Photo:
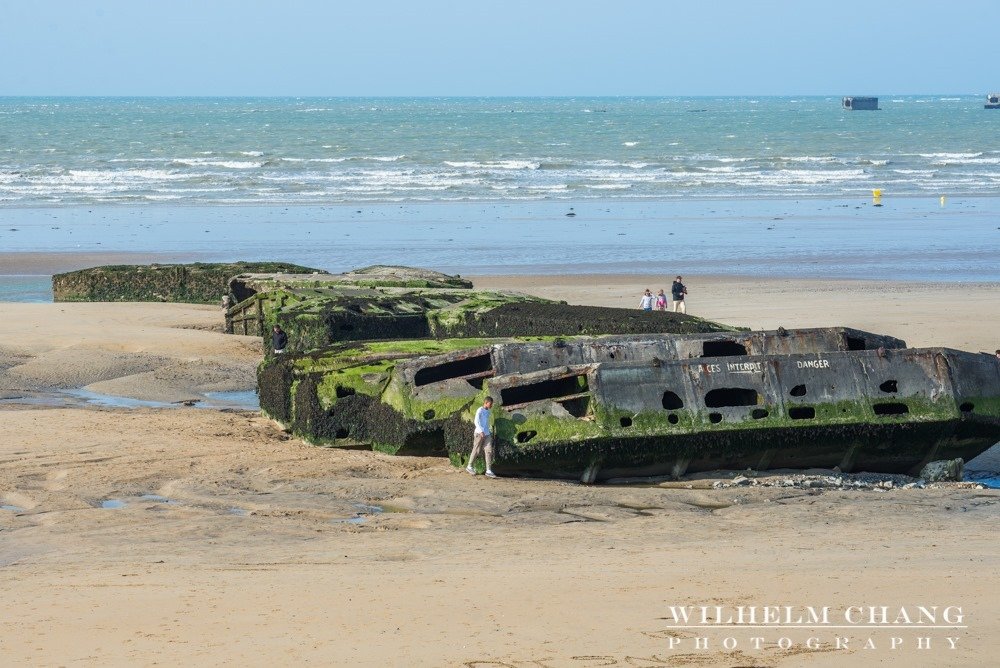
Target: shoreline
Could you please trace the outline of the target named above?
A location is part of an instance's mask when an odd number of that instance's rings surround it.
[[[994,213],[996,199],[953,199],[944,209],[931,199],[899,198],[878,209],[864,201],[844,199],[793,200],[629,201],[449,203],[390,205],[359,204],[319,206],[136,206],[72,207],[20,211],[0,233],[0,273],[31,273],[7,268],[18,253],[122,253],[212,261],[278,259],[337,272],[373,263],[431,267],[451,274],[525,274],[678,273],[802,277],[847,277],[945,282],[1000,281],[1000,235]]]
[[[793,196],[788,194],[724,195],[700,195],[684,194],[673,197],[652,196],[648,197],[632,196],[609,197],[605,194],[590,197],[499,199],[470,199],[436,200],[422,199],[307,201],[214,201],[210,200],[185,202],[169,201],[143,201],[71,202],[63,204],[40,202],[31,204],[5,203],[0,206],[0,211],[35,210],[61,210],[77,208],[221,208],[283,208],[287,207],[325,209],[337,207],[376,206],[381,207],[404,206],[435,206],[517,204],[587,205],[596,203],[655,204],[729,202],[774,202],[825,201],[856,204],[869,204],[873,198],[870,190],[860,190],[855,193],[821,194],[798,193]],[[995,191],[972,193],[887,192],[883,191],[883,197],[888,204],[893,200],[927,200],[936,203],[943,194],[950,200],[992,200],[1000,197]]]

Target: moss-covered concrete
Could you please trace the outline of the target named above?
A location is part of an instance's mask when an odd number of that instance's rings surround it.
[[[54,301],[75,301],[176,302],[207,304],[221,304],[222,297],[229,294],[229,281],[235,275],[248,272],[289,272],[304,273],[321,271],[290,263],[272,262],[237,262],[229,263],[156,264],[146,265],[109,265],[54,275],[52,281]]]
[[[911,393],[904,395],[879,389],[877,383],[873,394],[832,401],[802,401],[786,395],[788,386],[771,391],[761,384],[756,405],[732,404],[730,408],[710,408],[696,401],[678,408],[652,408],[650,399],[641,410],[630,410],[600,399],[617,396],[630,403],[645,390],[629,386],[629,373],[602,376],[598,368],[590,370],[585,412],[566,413],[557,398],[540,400],[510,408],[494,405],[496,470],[501,473],[565,477],[659,475],[718,468],[840,466],[846,470],[913,472],[929,457],[974,457],[1000,438],[1000,396],[954,397],[942,378],[916,384],[913,375],[969,363],[970,354],[932,349],[900,351],[889,368],[878,373],[907,378]],[[506,377],[490,381],[468,410],[459,412],[446,426],[445,437],[451,460],[461,465],[471,448],[473,411],[486,393],[499,397],[516,380]],[[830,353],[827,369],[870,367],[872,361],[884,359],[881,352]],[[701,393],[711,388],[700,372],[707,363],[681,360],[670,364]],[[773,362],[777,369],[807,357],[779,356]],[[650,378],[671,378],[669,370],[648,368]],[[541,373],[525,375],[526,387],[545,379]],[[734,386],[753,384],[745,377],[723,381]],[[620,386],[592,391],[602,381]],[[850,384],[850,374],[834,382]],[[769,378],[762,362],[757,373]],[[574,390],[568,386],[562,390],[569,397]]]

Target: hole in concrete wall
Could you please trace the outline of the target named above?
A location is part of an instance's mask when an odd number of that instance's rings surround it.
[[[970,402],[965,402],[960,405],[960,411],[966,413],[973,412],[974,408],[974,404]]]
[[[873,405],[873,410],[876,415],[896,415],[907,414],[909,411],[908,407],[905,403],[893,402],[886,402],[884,403],[877,403]]]
[[[492,372],[492,362],[490,354],[485,354],[448,362],[434,366],[428,366],[417,371],[414,377],[414,383],[417,387],[444,380],[482,373]]]
[[[808,392],[804,384],[794,386],[790,391],[789,394],[796,397],[803,396]]]
[[[663,393],[662,402],[663,409],[672,410],[683,408],[684,404],[682,399],[674,392],[668,390]]]
[[[553,379],[531,384],[509,387],[501,390],[501,403],[505,406],[515,405],[549,399],[557,399],[582,393],[588,391],[587,379],[585,375],[580,375]]]
[[[341,427],[336,430],[335,435],[336,438],[341,439],[347,438],[350,434],[349,428],[345,427]]]
[[[746,347],[742,344],[735,341],[726,339],[728,340],[721,340],[707,341],[703,342],[703,352],[702,357],[740,356],[744,356],[748,354]]]
[[[531,440],[537,435],[537,431],[531,430],[526,431],[518,432],[516,436],[517,443],[525,443]]]
[[[789,409],[788,413],[790,418],[794,420],[809,419],[815,418],[815,408],[810,406],[802,406],[798,407],[794,407]]]
[[[755,405],[759,403],[759,396],[756,390],[748,388],[718,388],[708,392],[705,396],[705,405],[708,407],[721,407],[744,406]]]
[[[615,359],[615,353],[613,352],[609,352],[608,354],[610,359]]]
[[[335,393],[337,398],[343,398],[349,396],[355,395],[355,389],[350,387],[336,386]]]
[[[758,408],[753,410],[751,414],[752,418],[756,420],[765,418],[769,416],[769,411],[765,409]]]
[[[579,418],[586,416],[589,409],[589,397],[583,397],[572,400],[559,402],[572,416]]]
[[[621,417],[620,419],[620,423],[621,427],[628,427],[632,426],[633,423],[632,418],[628,417]]]
[[[677,415],[672,413],[668,415],[668,422],[671,424],[676,424],[680,421]]]
[[[436,412],[432,409],[428,409],[423,412],[423,418],[427,420],[431,420],[435,418]]]
[[[846,336],[848,350],[866,350],[866,341],[862,338]]]
[[[887,393],[897,393],[897,380],[887,380],[880,384],[879,388],[882,392]]]
[[[713,412],[709,414],[709,419],[711,423],[716,424],[721,422],[723,417],[721,413]]]

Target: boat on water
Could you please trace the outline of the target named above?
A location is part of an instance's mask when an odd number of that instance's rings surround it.
[[[1000,93],[989,93],[987,96],[987,101],[984,106],[985,109],[1000,109]]]

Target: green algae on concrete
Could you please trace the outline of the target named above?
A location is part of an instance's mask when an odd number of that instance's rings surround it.
[[[814,367],[815,355],[775,355],[733,365],[737,372],[726,373],[723,361],[683,360],[646,366],[609,367],[599,364],[492,378],[477,399],[488,393],[494,397],[496,470],[501,473],[593,479],[642,475],[675,475],[708,468],[833,467],[901,472],[914,471],[932,456],[973,457],[1000,438],[996,398],[960,394],[949,382],[952,370],[961,370],[963,379],[979,374],[1000,393],[997,363],[987,357],[940,349],[887,351],[825,352]],[[452,462],[462,462],[471,445],[472,409],[446,424],[445,438]],[[813,400],[793,385],[803,379],[802,368],[811,368]],[[575,376],[588,379],[584,386],[556,380]],[[669,402],[663,388],[673,389]],[[662,410],[655,408],[664,392]]]
[[[237,262],[229,263],[156,264],[146,265],[110,265],[57,274],[52,277],[54,301],[61,302],[79,301],[172,302],[210,304],[220,304],[224,295],[229,295],[229,281],[235,275],[248,272],[289,272],[304,273],[321,271],[294,264],[278,262]]]

